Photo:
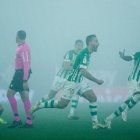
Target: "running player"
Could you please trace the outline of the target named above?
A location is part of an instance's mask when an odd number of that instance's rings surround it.
[[[131,75],[129,77],[129,82],[131,94],[131,96],[129,95],[125,102],[120,106],[119,107],[117,110],[108,117],[106,118],[105,122],[108,128],[111,128],[111,124],[113,120],[114,119],[121,115],[122,113],[123,120],[126,121],[127,121],[127,112],[137,104],[140,100],[140,52],[136,52],[134,55],[130,56],[125,55],[125,49],[123,52],[119,52],[121,58],[126,61],[130,61],[134,60],[134,65]]]
[[[25,43],[26,36],[26,32],[21,30],[17,32],[16,41],[16,42],[18,45],[17,49],[16,50],[15,68],[15,73],[12,80],[8,90],[7,95],[9,102],[11,106],[14,117],[14,119],[13,123],[9,126],[7,127],[12,128],[18,127],[23,128],[30,128],[33,126],[32,123],[32,119],[29,112],[30,111],[30,107],[29,92],[28,80],[30,76],[31,71],[30,66],[31,61],[30,54],[30,49],[27,43]],[[17,105],[17,101],[16,101],[15,97],[14,97],[17,92],[19,92],[24,105],[24,107],[26,115],[27,120],[25,124],[22,125],[21,119],[20,119]]]
[[[92,53],[97,51],[99,44],[96,35],[89,35],[86,39],[86,41],[87,47],[80,52],[76,58],[74,65],[73,64],[73,69],[71,73],[68,77],[67,80],[69,80],[65,82],[65,90],[63,91],[63,95],[59,101],[53,99],[46,102],[42,103],[39,105],[31,108],[31,114],[35,113],[34,112],[43,108],[55,108],[64,109],[69,103],[73,95],[77,93],[80,93],[80,95],[89,101],[89,107],[92,120],[93,129],[97,129],[104,126],[98,122],[97,115],[97,98],[93,91],[87,84],[83,84],[82,81],[83,77],[84,77],[100,85],[104,83],[103,82],[102,80],[99,80],[92,76],[87,70],[87,68],[90,62],[90,57]]]
[[[38,101],[36,105],[40,104],[41,103],[46,102],[46,101],[54,98],[58,92],[64,88],[64,85],[67,78],[71,70],[72,70],[73,64],[78,54],[83,48],[84,44],[82,40],[76,40],[75,43],[75,47],[74,49],[67,52],[64,56],[64,58],[62,66],[58,72],[53,83],[50,91],[48,95],[44,96],[40,101]],[[77,120],[78,118],[79,117],[75,116],[75,111],[78,104],[79,97],[80,96],[77,95],[73,96],[73,97],[71,101],[71,107],[70,112],[68,116],[68,120],[69,119]]]

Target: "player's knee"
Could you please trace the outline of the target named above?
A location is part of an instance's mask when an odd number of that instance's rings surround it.
[[[63,102],[64,103],[60,102],[58,104],[58,108],[63,109],[67,107],[67,104]]]
[[[98,101],[97,100],[97,96],[94,96],[94,102]]]
[[[62,110],[63,109],[67,107],[67,105],[68,104],[64,103],[62,104],[61,105]]]
[[[97,96],[93,94],[89,99],[89,102],[93,102],[92,103],[97,101]]]
[[[94,93],[93,90],[91,94],[90,93],[90,98],[91,102],[96,102],[97,101],[97,97]]]
[[[63,109],[67,107],[67,105],[62,105],[61,108]]]

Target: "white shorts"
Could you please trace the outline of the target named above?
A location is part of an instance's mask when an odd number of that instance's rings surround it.
[[[140,92],[140,82],[134,81],[136,80],[130,80],[132,81],[128,81],[129,93],[129,95],[127,96],[129,96],[136,92]]]
[[[71,100],[74,95],[77,94],[81,96],[82,96],[84,92],[91,90],[91,88],[88,84],[84,82],[79,83],[69,82],[71,81],[66,81],[65,84],[63,92],[62,98],[69,100]]]
[[[53,83],[51,87],[51,90],[57,91],[57,92],[63,89],[65,84],[67,80],[63,78],[61,78],[57,76],[56,76]]]

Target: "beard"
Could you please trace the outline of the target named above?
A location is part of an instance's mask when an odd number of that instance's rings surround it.
[[[93,44],[92,49],[93,52],[97,52],[98,48],[98,46],[94,46]]]

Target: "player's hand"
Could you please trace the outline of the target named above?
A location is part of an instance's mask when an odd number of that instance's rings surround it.
[[[27,80],[26,82],[23,82],[23,88],[24,90],[28,90],[29,88]]]
[[[97,83],[98,85],[102,85],[104,82],[103,80],[98,80]]]
[[[124,58],[125,54],[125,48],[123,51],[119,51],[119,54],[121,58]]]

